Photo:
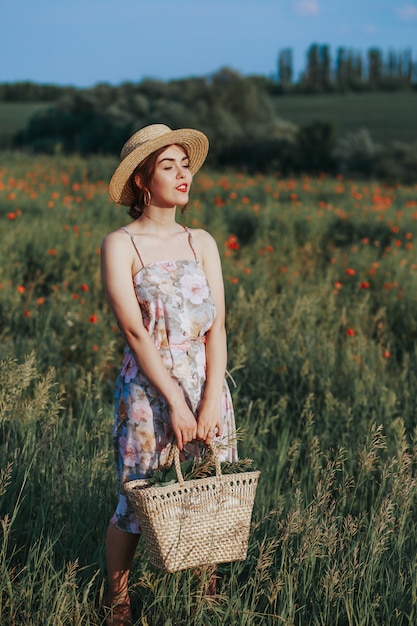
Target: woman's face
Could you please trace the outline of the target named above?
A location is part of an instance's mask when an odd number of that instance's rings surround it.
[[[192,180],[192,175],[189,168],[189,159],[185,151],[181,146],[175,145],[171,145],[164,150],[157,158],[151,182],[149,186],[149,190],[151,194],[151,205],[166,208],[185,205],[189,199],[189,192]]]

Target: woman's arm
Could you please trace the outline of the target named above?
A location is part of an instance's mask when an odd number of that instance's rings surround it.
[[[197,424],[194,415],[186,403],[183,392],[168,372],[152,339],[143,324],[141,311],[135,295],[132,278],[132,267],[134,259],[133,248],[127,244],[126,234],[116,231],[108,235],[103,241],[101,252],[101,268],[103,284],[108,300],[121,330],[141,371],[163,396],[167,402],[169,409],[172,428],[180,451],[186,442],[196,438],[197,430]]]
[[[218,436],[222,434],[222,397],[227,358],[227,349],[225,321],[224,287],[220,257],[215,240],[207,233],[199,230],[198,243],[202,262],[216,307],[216,315],[213,325],[206,335],[206,350],[207,376],[204,394],[199,411],[197,423],[197,437],[206,443],[210,443],[215,433],[216,427]]]

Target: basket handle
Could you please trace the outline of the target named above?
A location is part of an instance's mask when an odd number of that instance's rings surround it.
[[[181,487],[185,487],[185,483],[180,466],[179,451],[178,447],[174,442],[173,447],[173,458],[176,471],[177,475],[178,482]],[[219,477],[221,476],[221,469],[220,460],[218,452],[218,445],[211,443],[210,444],[206,444],[215,463],[216,476]]]

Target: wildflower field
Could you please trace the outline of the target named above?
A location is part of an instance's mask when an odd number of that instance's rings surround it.
[[[417,185],[390,187],[381,183],[324,177],[288,179],[206,171],[195,177],[192,199],[183,220],[190,226],[207,228],[218,241],[225,278],[230,371],[236,384],[232,389],[240,440],[240,456],[253,458],[262,473],[256,499],[247,561],[219,566],[220,594],[214,601],[204,597],[199,579],[191,572],[166,575],[151,566],[141,541],[130,578],[135,623],[152,626],[289,625],[306,626],[379,626],[417,623],[417,407],[417,313]],[[46,158],[3,152],[0,169],[0,330],[1,334],[0,401],[0,624],[10,626],[101,625],[99,606],[104,587],[104,534],[117,499],[111,439],[113,389],[120,362],[122,340],[101,289],[98,252],[104,234],[130,221],[124,210],[109,201],[106,184],[116,163],[110,159]]]

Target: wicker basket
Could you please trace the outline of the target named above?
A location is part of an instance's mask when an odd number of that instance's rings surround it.
[[[178,483],[155,487],[149,485],[149,480],[138,480],[130,481],[125,484],[126,493],[132,504],[139,519],[142,531],[152,564],[168,572],[223,562],[242,560],[246,559],[252,510],[260,472],[256,471],[223,475],[215,445],[211,447],[216,467],[216,476],[184,481],[181,471],[178,447],[174,447],[174,459]]]

